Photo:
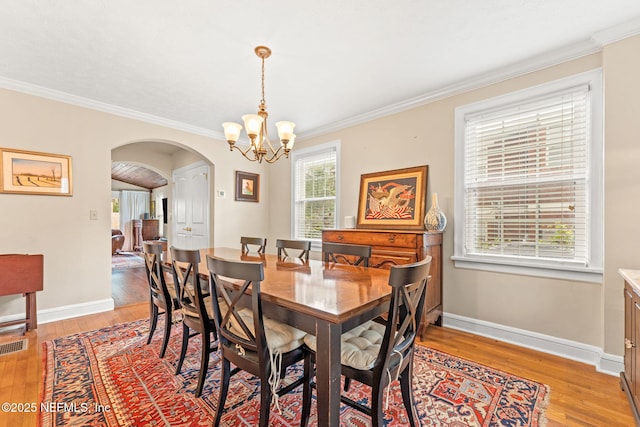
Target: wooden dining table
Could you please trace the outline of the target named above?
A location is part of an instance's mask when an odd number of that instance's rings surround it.
[[[389,270],[354,266],[313,260],[304,261],[297,258],[280,259],[275,255],[244,255],[239,249],[225,248],[200,249],[201,257],[199,271],[202,277],[208,279],[206,255],[232,260],[256,261],[264,263],[264,279],[261,283],[261,291],[264,313],[269,317],[282,321],[317,337],[316,377],[318,426],[338,426],[340,417],[341,373],[341,334],[350,329],[387,311],[392,290],[388,284]],[[164,258],[165,265],[170,266],[170,254]]]

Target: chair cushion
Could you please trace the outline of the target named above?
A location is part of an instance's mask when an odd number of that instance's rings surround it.
[[[304,338],[307,334],[305,332],[284,323],[265,317],[263,318],[267,344],[271,353],[286,353],[299,347],[304,343]],[[254,335],[255,333],[253,318],[253,313],[251,309],[245,308],[238,310],[239,315],[243,320]],[[232,317],[229,328],[237,335],[246,339],[246,335]]]
[[[379,323],[373,321],[369,321],[350,330],[342,334],[341,351],[341,364],[357,369],[364,370],[371,369],[379,353],[385,330],[385,326]],[[316,336],[308,334],[304,339],[305,344],[316,352]]]
[[[207,313],[210,319],[213,319],[213,312],[212,301],[211,296],[204,297],[204,302]],[[188,316],[193,317],[199,317],[199,314],[194,310],[189,309],[189,307],[187,307],[183,306],[183,313]]]

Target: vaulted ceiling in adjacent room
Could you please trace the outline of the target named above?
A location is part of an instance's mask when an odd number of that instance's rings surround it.
[[[122,182],[146,188],[150,190],[167,185],[168,181],[164,177],[152,170],[134,163],[118,161],[116,162],[112,162],[112,171],[111,175],[112,179]]]

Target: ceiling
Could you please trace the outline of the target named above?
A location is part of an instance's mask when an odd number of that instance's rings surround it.
[[[254,47],[264,43],[274,52],[265,65],[265,96],[272,126],[277,120],[294,120],[299,140],[401,110],[450,94],[599,50],[603,44],[640,32],[640,3],[636,0],[458,0],[342,1],[302,2],[294,0],[255,1],[191,0],[183,3],[172,0],[66,0],[62,1],[2,0],[0,19],[0,86],[153,122],[222,139],[222,121],[240,121],[240,115],[255,112],[260,98],[260,60],[254,55]]]
[[[120,161],[114,161],[112,164],[111,178],[115,180],[145,188],[150,190],[167,185],[168,180],[154,171],[135,163]]]

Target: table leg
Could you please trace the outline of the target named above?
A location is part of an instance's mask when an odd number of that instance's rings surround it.
[[[341,327],[342,326],[318,320],[316,324],[316,340],[317,338],[316,367],[317,402],[318,422],[318,427],[331,427],[338,426],[340,418],[341,370]]]
[[[36,297],[36,292],[29,292],[25,294],[26,300],[26,332],[37,328],[37,320]]]

